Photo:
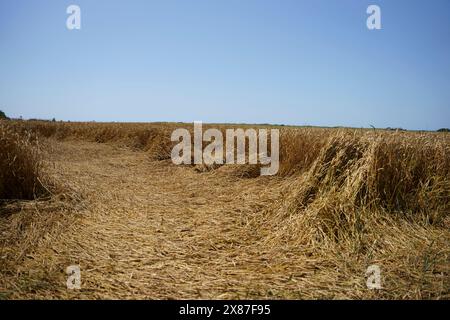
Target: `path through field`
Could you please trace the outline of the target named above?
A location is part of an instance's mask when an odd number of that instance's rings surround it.
[[[270,255],[264,253],[257,244],[258,235],[245,226],[254,213],[259,212],[279,196],[276,179],[267,178],[245,179],[237,178],[220,170],[200,174],[191,167],[174,166],[170,161],[151,161],[145,153],[103,144],[80,142],[54,143],[48,155],[51,174],[59,181],[65,181],[84,196],[85,208],[74,214],[73,221],[57,236],[40,242],[39,246],[25,257],[17,269],[17,277],[24,279],[11,294],[12,298],[132,298],[158,299],[177,298],[241,298],[268,297],[280,294],[270,288],[296,286],[279,266],[274,265]],[[65,268],[70,265],[81,265],[81,290],[67,290]]]

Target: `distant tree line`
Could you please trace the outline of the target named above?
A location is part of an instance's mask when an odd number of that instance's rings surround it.
[[[0,110],[0,119],[7,120],[9,119],[4,112]]]
[[[6,116],[6,115],[1,109],[0,112],[0,120],[10,120],[10,118]],[[408,131],[402,128],[395,128],[387,127],[386,130],[393,131]],[[28,119],[31,121],[49,121],[56,122],[56,118],[52,118],[52,120],[34,119]],[[450,132],[450,129],[448,128],[441,128],[436,131],[438,132]],[[284,124],[281,124],[277,126],[284,126]],[[262,125],[270,125],[268,124],[259,124]],[[20,117],[20,121],[22,118],[23,117]],[[372,127],[375,129],[373,126]]]
[[[0,120],[11,120],[7,115],[6,117],[5,111],[4,113],[1,109],[0,111]],[[56,119],[54,118],[50,119],[52,120],[40,119],[34,118],[30,118],[29,121],[49,121],[56,122]],[[22,120],[22,116],[19,117],[21,118],[16,119],[12,119],[15,120]]]

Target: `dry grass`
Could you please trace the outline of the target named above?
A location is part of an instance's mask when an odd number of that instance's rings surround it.
[[[449,137],[431,134],[343,131],[334,131],[318,149],[312,151],[316,156],[304,173],[296,176],[291,180],[283,198],[261,215],[254,218],[251,228],[264,235],[261,241],[263,246],[269,247],[276,252],[281,248],[289,252],[294,252],[299,248],[304,248],[305,257],[316,257],[314,266],[319,269],[326,268],[327,272],[314,281],[318,290],[333,292],[323,282],[334,283],[338,279],[359,285],[349,294],[337,293],[343,297],[363,297],[368,294],[362,283],[357,281],[367,266],[373,263],[382,266],[385,281],[383,290],[379,292],[379,297],[402,298],[450,298],[450,236],[449,227],[450,183],[450,144]]]
[[[15,200],[19,199],[26,200],[31,200],[46,194],[47,190],[42,183],[43,177],[42,173],[41,160],[38,147],[37,140],[32,138],[31,134],[27,132],[19,134],[12,128],[0,122],[0,144],[1,148],[0,159],[0,200]]]
[[[22,217],[12,214],[3,223],[3,252],[17,258],[7,265],[10,275],[4,274],[3,286],[9,290],[25,279],[24,271],[30,268],[55,271],[39,275],[46,285],[42,288],[20,286],[11,297],[116,298],[289,298],[450,299],[450,135],[446,133],[395,132],[367,130],[306,128],[282,128],[280,139],[280,171],[276,177],[259,177],[259,165],[229,166],[175,166],[170,163],[170,133],[177,127],[192,127],[184,124],[119,124],[19,122],[14,124],[16,132],[34,132],[40,137],[52,138],[47,143],[57,149],[48,151],[48,158],[57,162],[58,166],[47,165],[47,170],[58,180],[67,180],[74,184],[78,193],[86,197],[88,206],[76,209],[85,213],[78,226],[57,236],[43,220],[42,209],[38,219],[29,212]],[[88,267],[85,292],[67,293],[60,270],[75,261]],[[372,264],[380,265],[382,272],[383,290],[368,290],[365,281],[365,270]],[[33,259],[24,259],[23,246],[14,247],[14,242],[31,237],[30,244],[51,233],[52,243],[42,242],[32,254]],[[58,221],[77,204],[62,199],[46,213]],[[19,233],[21,224],[33,227]],[[36,262],[48,260],[46,267]]]

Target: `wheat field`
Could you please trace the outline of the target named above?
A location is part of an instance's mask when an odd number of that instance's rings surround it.
[[[0,120],[0,298],[5,299],[438,299],[450,299],[450,133],[445,133],[336,128],[280,127],[280,168],[276,176],[259,176],[259,165],[174,165],[169,157],[173,145],[169,137],[174,128],[191,128],[187,123],[91,123]],[[71,265],[80,265],[82,286],[80,290],[67,290],[65,269]],[[372,265],[380,266],[382,285],[380,289],[368,289],[366,269]],[[224,129],[233,125],[207,125]]]

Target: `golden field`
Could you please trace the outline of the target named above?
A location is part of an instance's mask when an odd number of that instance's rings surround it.
[[[75,123],[36,121],[0,121],[0,299],[58,298],[109,299],[410,299],[450,299],[450,133],[445,133],[325,128],[280,127],[280,170],[276,176],[259,176],[259,167],[254,165],[226,165],[218,166],[188,165],[176,166],[171,161],[171,132],[178,127],[191,128],[192,124],[166,123]],[[81,290],[67,290],[65,269],[70,265],[81,265]],[[375,264],[381,268],[382,289],[367,289],[366,268]],[[222,124],[208,126],[221,128],[242,127]]]

